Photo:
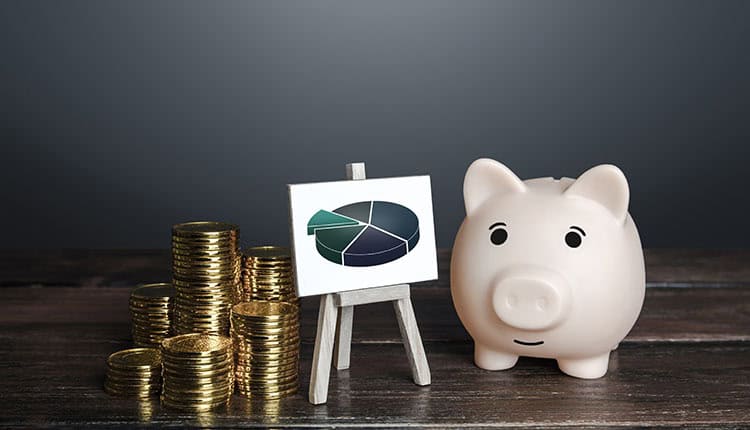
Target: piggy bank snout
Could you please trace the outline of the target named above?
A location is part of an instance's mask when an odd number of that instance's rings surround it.
[[[548,270],[535,268],[526,270],[519,270],[499,276],[495,282],[492,297],[492,304],[495,312],[502,321],[512,327],[524,330],[542,330],[551,328],[562,322],[567,315],[570,303],[570,291],[566,282],[560,275]]]

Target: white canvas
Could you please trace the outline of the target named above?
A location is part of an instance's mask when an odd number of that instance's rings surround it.
[[[292,251],[295,264],[298,296],[306,296],[437,279],[437,262],[430,176],[408,177],[343,181],[289,185]],[[365,214],[368,207],[363,204],[348,206],[362,215],[357,218],[333,211],[338,208],[360,202],[369,202],[369,220]],[[407,212],[411,211],[418,221],[418,234],[401,234],[413,230],[414,220]],[[319,214],[308,230],[310,221],[320,210],[333,213]],[[336,218],[333,225],[318,220]],[[378,262],[398,256],[389,262]]]

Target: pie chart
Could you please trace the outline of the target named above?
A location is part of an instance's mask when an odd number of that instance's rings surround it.
[[[361,201],[343,206],[331,211],[320,210],[311,217],[307,225],[307,235],[315,235],[316,247],[319,254],[328,261],[345,266],[362,267],[381,265],[399,259],[414,249],[419,240],[419,223],[416,214],[407,207],[387,201]]]

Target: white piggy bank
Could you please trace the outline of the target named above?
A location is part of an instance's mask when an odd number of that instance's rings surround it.
[[[588,170],[577,179],[540,178],[523,181],[501,163],[488,159],[478,159],[470,166],[464,179],[464,201],[467,215],[457,234],[451,260],[451,293],[458,316],[475,342],[474,360],[478,367],[489,370],[513,368],[519,356],[554,358],[564,373],[581,378],[600,378],[607,372],[609,354],[633,327],[642,307],[645,290],[645,274],[643,254],[637,229],[628,213],[629,187],[621,170],[611,165],[601,165]]]

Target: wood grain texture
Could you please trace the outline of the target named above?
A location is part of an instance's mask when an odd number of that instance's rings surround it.
[[[401,345],[376,343],[359,345],[352,350],[352,369],[332,374],[326,406],[309,405],[305,391],[277,403],[253,403],[235,395],[228,411],[198,416],[163,410],[156,404],[145,410],[137,401],[114,399],[103,392],[104,359],[108,353],[128,346],[126,341],[112,341],[101,335],[108,331],[121,340],[126,337],[127,325],[109,327],[92,335],[80,332],[81,327],[50,326],[24,331],[28,336],[3,339],[1,350],[5,368],[0,383],[4,398],[0,405],[0,426],[58,425],[76,427],[86,424],[125,426],[141,422],[163,425],[256,426],[260,425],[307,426],[370,426],[429,425],[442,427],[493,426],[645,426],[745,426],[750,424],[750,369],[748,365],[750,347],[743,343],[705,343],[627,344],[612,353],[609,375],[599,380],[580,380],[560,374],[552,360],[522,359],[513,370],[497,372],[482,371],[471,364],[471,344],[467,342],[429,343],[425,346],[432,368],[433,384],[424,388],[414,385]],[[304,344],[302,351],[301,385],[307,386],[312,345]]]
[[[738,287],[714,288],[647,288],[643,310],[635,326],[623,342],[750,341],[750,288]],[[89,325],[127,324],[129,320],[128,303],[129,290],[125,288],[33,287],[10,287],[0,289],[0,327],[15,327],[45,323],[50,324]],[[469,336],[461,325],[453,307],[449,290],[445,287],[412,287],[411,296],[423,341],[434,342],[469,341]],[[401,344],[401,338],[390,302],[356,307],[351,341],[355,344],[376,342]],[[302,298],[301,334],[304,341],[312,341],[315,336],[319,297]]]
[[[320,301],[314,347],[310,380],[308,394],[309,398],[309,402],[316,405],[326,403],[333,354],[335,335],[335,331],[337,323],[337,308],[335,307],[333,294],[325,294],[320,297]]]
[[[340,292],[334,294],[336,307],[347,306],[355,306],[389,301],[407,298],[410,296],[410,288],[409,284],[401,284],[397,285],[385,286],[364,289]]]
[[[354,306],[345,306],[338,309],[338,315],[335,339],[333,363],[334,367],[339,370],[344,370],[349,368],[350,364],[350,356],[352,335]]]
[[[411,370],[415,384],[423,386],[431,384],[431,378],[429,366],[426,356],[416,320],[411,301],[409,298],[403,298],[392,302],[394,307],[395,312],[406,354]]]
[[[106,287],[116,286],[131,287],[142,282],[162,282],[171,280],[171,257],[168,249],[170,242],[169,232],[165,231],[164,250],[0,250],[0,286],[73,286]],[[650,286],[682,286],[700,284],[713,286],[746,285],[750,283],[750,250],[701,250],[656,249],[645,251],[647,280]],[[438,249],[439,280],[414,285],[434,286],[447,285],[450,262],[450,249]]]
[[[522,358],[514,369],[501,372],[486,372],[472,365],[472,344],[453,311],[447,281],[447,252],[442,251],[440,280],[411,286],[411,296],[430,367],[433,384],[422,388],[414,385],[390,302],[356,307],[352,335],[351,370],[331,371],[327,404],[313,407],[307,399],[319,298],[302,299],[301,393],[279,402],[250,402],[236,395],[227,411],[204,415],[182,414],[128,400],[115,399],[103,393],[104,360],[109,353],[131,346],[127,307],[128,287],[138,282],[169,279],[168,254],[162,252],[98,251],[0,253],[0,268],[0,326],[0,393],[0,427],[58,426],[63,427],[97,426],[126,427],[144,423],[165,426],[200,425],[221,427],[252,426],[358,427],[419,426],[441,427],[638,427],[747,428],[750,424],[750,290],[747,286],[749,261],[747,252],[674,251],[649,253],[649,280],[662,288],[648,288],[643,312],[632,332],[612,355],[606,377],[587,382],[562,375],[552,360]]]

